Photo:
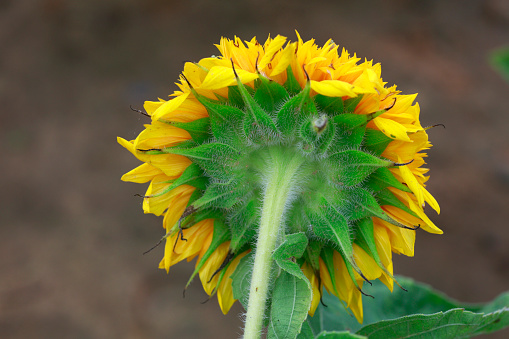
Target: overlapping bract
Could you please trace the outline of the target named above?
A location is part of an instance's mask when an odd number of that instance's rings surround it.
[[[351,56],[330,40],[321,49],[311,41],[287,42],[285,37],[278,36],[262,45],[254,38],[248,42],[223,38],[218,46],[221,56],[202,59],[196,63],[186,63],[177,90],[170,101],[145,102],[145,109],[152,120],[134,141],[119,139],[119,143],[145,163],[123,176],[122,180],[140,183],[151,182],[142,204],[145,212],[163,216],[166,233],[165,255],[159,266],[168,271],[173,264],[198,257],[195,271],[209,295],[217,292],[221,308],[225,314],[234,302],[231,279],[236,269],[250,262],[241,260],[250,250],[256,236],[263,183],[264,164],[270,152],[292,154],[305,160],[296,197],[287,213],[285,234],[305,232],[309,239],[308,249],[298,261],[314,292],[309,314],[314,314],[324,288],[344,301],[358,319],[362,321],[361,288],[366,280],[379,279],[392,290],[393,286],[392,252],[412,256],[417,226],[431,233],[442,233],[425,214],[422,208],[426,202],[439,213],[438,204],[425,188],[427,169],[422,168],[426,154],[421,152],[432,147],[419,121],[419,105],[414,103],[415,95],[401,95],[395,86],[386,88],[381,78],[380,65]]]

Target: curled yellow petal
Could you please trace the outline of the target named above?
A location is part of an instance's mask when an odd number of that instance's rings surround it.
[[[216,89],[228,87],[236,84],[236,80],[235,76],[231,67],[217,66],[211,68],[206,77],[200,88],[201,89],[215,90]],[[257,74],[246,71],[239,68],[236,71],[242,83],[247,83],[252,81],[258,78]]]
[[[287,38],[280,35],[278,35],[273,39],[271,40],[265,48],[265,52],[263,56],[259,62],[258,66],[260,70],[264,69],[271,61],[276,53],[280,52],[281,49],[285,43]]]
[[[374,119],[374,123],[380,131],[382,131],[384,134],[393,139],[402,140],[412,142],[412,141],[407,134],[407,131],[405,127],[399,123],[395,121],[388,119],[379,116]]]
[[[155,121],[165,117],[165,115],[169,114],[178,108],[187,98],[189,94],[190,93],[185,93],[163,103],[160,107],[156,109],[152,115],[152,120]]]
[[[328,80],[320,81],[311,80],[311,88],[318,93],[326,96],[333,97],[341,97],[346,96],[351,97],[355,97],[358,95],[354,91],[355,87],[349,83],[337,80]]]
[[[153,179],[154,177],[163,173],[161,170],[147,163],[141,165],[123,175],[121,178],[122,181],[138,183],[145,183]]]

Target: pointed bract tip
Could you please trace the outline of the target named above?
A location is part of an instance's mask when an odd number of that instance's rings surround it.
[[[233,71],[236,79],[239,79],[238,75],[235,69],[235,65],[233,59],[234,58],[230,58],[230,59],[232,66]]]
[[[150,117],[150,115],[149,114],[138,109],[133,108],[131,104],[130,106],[129,106],[132,111],[139,113],[145,116]]]
[[[445,125],[440,123],[441,124],[436,124],[429,126],[428,126],[424,128],[425,131],[439,126],[444,127],[442,128],[446,129],[446,126]]]
[[[303,65],[302,68],[305,74],[307,79],[307,83],[310,83],[310,79],[309,75],[306,70],[305,67],[305,65]]]
[[[393,166],[397,167],[411,164],[414,160],[413,158],[411,161],[403,163],[398,163],[394,162],[393,165]]]
[[[188,85],[191,90],[194,90],[194,88],[191,84],[190,82],[184,74],[181,74],[181,75]]]

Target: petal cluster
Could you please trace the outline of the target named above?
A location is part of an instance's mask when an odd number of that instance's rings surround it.
[[[262,147],[301,147],[303,156],[318,164],[310,173],[331,171],[340,175],[342,182],[332,182],[322,195],[324,200],[340,195],[346,199],[356,192],[351,206],[337,212],[345,217],[345,224],[350,235],[349,251],[323,241],[316,256],[304,256],[299,262],[312,287],[313,297],[309,314],[314,314],[324,288],[342,300],[361,323],[363,318],[362,299],[364,281],[379,279],[392,291],[394,283],[392,253],[414,256],[415,227],[431,233],[442,233],[424,213],[426,203],[439,213],[438,203],[426,189],[425,151],[431,147],[426,131],[419,122],[420,107],[415,101],[416,95],[404,95],[394,86],[387,86],[381,77],[381,65],[351,55],[331,40],[319,48],[312,39],[305,43],[297,33],[297,41],[291,42],[282,36],[270,37],[262,45],[255,37],[249,41],[222,38],[217,47],[221,56],[186,63],[175,92],[166,100],[146,101],[144,107],[151,120],[134,141],[118,138],[118,142],[143,163],[123,176],[121,180],[139,183],[150,183],[143,200],[143,212],[164,216],[165,240],[164,256],[159,267],[168,272],[171,266],[185,259],[189,261],[197,258],[194,277],[197,273],[208,295],[216,294],[222,311],[227,313],[234,301],[232,285],[236,270],[249,255],[252,237],[256,236],[257,215],[248,213],[257,209],[257,186],[243,186],[237,183],[241,177],[248,182],[257,177],[255,172],[241,173],[243,167],[257,167],[250,159],[262,153]],[[248,123],[240,124],[237,130],[243,130],[241,140],[227,133],[225,122],[217,118],[223,111],[232,116],[251,109],[240,92],[244,89],[255,98],[265,82],[273,93],[284,87],[281,98],[271,103],[256,102],[267,114],[268,120],[254,123],[275,129],[267,139],[251,137]],[[287,103],[302,93],[310,99],[316,109],[310,111],[313,119],[296,123],[285,132],[286,125],[277,119]],[[301,206],[312,211],[294,217],[312,226],[321,223],[321,208],[316,197],[308,198],[307,193],[321,188],[320,179],[302,190]],[[376,212],[367,208],[361,216],[355,215],[358,201],[364,199],[367,207],[372,198],[376,203]],[[212,145],[227,145],[253,156],[240,158]],[[328,127],[330,138],[319,129],[333,120],[334,130]],[[254,225],[243,229],[240,236],[235,225],[243,223]],[[208,156],[222,159],[219,165],[211,159],[203,160]],[[229,196],[234,189],[240,196]],[[360,123],[356,125],[355,115],[359,116]],[[325,233],[315,232],[317,239]],[[246,202],[240,208],[236,201]],[[221,188],[226,181],[229,189]],[[205,153],[204,146],[213,149]]]

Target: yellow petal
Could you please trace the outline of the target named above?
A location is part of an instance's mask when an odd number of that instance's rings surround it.
[[[323,285],[329,293],[330,293],[337,296],[337,294],[332,283],[331,277],[327,268],[325,264],[322,259],[323,258],[319,258],[320,278]]]
[[[189,261],[196,256],[203,250],[208,248],[210,245],[209,238],[211,238],[213,234],[213,219],[206,219],[182,231],[182,237],[188,241],[182,241],[181,236],[175,237],[174,248],[174,255],[172,259],[171,265],[186,259]]]
[[[211,68],[204,81],[200,87],[200,89],[206,89],[213,90],[228,87],[236,84],[236,79],[232,67],[214,66],[216,67]],[[236,67],[236,71],[240,79],[243,84],[250,82],[258,78],[258,76],[256,73],[252,73]]]
[[[438,203],[434,197],[425,189],[427,188],[422,187],[421,189],[423,193],[425,201],[429,203],[429,205],[438,213],[436,214],[440,214],[440,207]]]
[[[312,299],[308,313],[311,316],[313,316],[315,311],[318,306],[319,305],[321,296],[319,287],[318,280],[314,272],[312,267],[307,263],[304,263],[304,264],[301,268],[303,272],[308,279],[311,285],[312,291]]]
[[[416,231],[405,229],[393,225],[375,217],[373,219],[374,223],[376,223],[386,228],[387,232],[389,236],[393,252],[399,253],[411,257],[414,255],[414,248]]]
[[[146,192],[145,197],[143,201],[143,207],[144,213],[151,213],[160,216],[167,208],[170,200],[176,193],[175,189],[169,192],[165,192],[171,184],[168,179],[167,175],[161,174],[163,175],[156,176],[151,182]]]
[[[226,315],[235,301],[233,297],[232,285],[232,281],[231,277],[238,265],[241,259],[250,252],[249,250],[240,254],[231,262],[226,271],[218,287],[217,294],[218,302],[223,313]]]
[[[337,80],[331,80],[317,81],[311,80],[311,88],[318,93],[326,96],[333,97],[342,97],[344,96],[355,97],[358,95],[354,91],[354,86],[349,83]]]
[[[164,124],[158,125],[149,125],[146,129],[142,131],[136,139],[134,145],[135,149],[159,149],[171,146],[182,142],[191,139],[191,138],[188,132],[184,130],[170,125]]]
[[[420,209],[410,198],[409,200],[407,200],[409,204],[409,208],[421,218],[424,222],[424,224],[420,226],[424,230],[430,233],[437,234],[443,234],[443,231],[434,225],[434,224],[427,216],[423,211],[421,207]]]
[[[128,141],[122,138],[118,137],[117,140],[121,145],[127,149],[140,160],[160,169],[165,174],[170,177],[179,176],[192,162],[187,158],[181,155],[165,154],[149,155],[142,152],[136,151],[132,141]]]
[[[287,69],[291,62],[295,52],[295,43],[292,43],[287,45],[281,53],[281,57],[279,61],[270,74],[271,78],[283,72]]]
[[[380,277],[383,271],[381,269],[376,263],[373,258],[366,253],[361,247],[354,243],[353,246],[354,253],[354,257],[355,261],[362,272],[368,280],[374,280]]]
[[[166,240],[164,254],[164,256],[161,262],[159,267],[165,269],[168,274],[171,266],[171,264],[173,253],[173,248],[175,240],[175,236],[170,236],[166,238]],[[171,231],[167,230],[167,235],[169,231],[170,232]]]
[[[222,264],[228,253],[229,245],[229,241],[218,246],[218,247],[210,256],[202,267],[199,272],[199,276],[205,291],[210,296],[218,282],[219,274],[216,274],[213,278],[212,275],[220,266]]]
[[[145,183],[151,180],[156,176],[162,174],[161,170],[149,164],[145,163],[141,165],[123,175],[121,179],[122,181],[138,183]]]
[[[414,175],[406,165],[402,165],[404,166],[399,166],[398,168],[402,177],[406,184],[415,195],[419,204],[422,206],[424,203],[424,197],[422,189],[422,187],[417,180]],[[402,160],[398,155],[398,162],[402,162]]]
[[[277,35],[265,48],[265,53],[259,62],[258,66],[260,70],[264,69],[271,61],[276,53],[278,53],[281,49],[285,43],[287,38],[280,35]]]
[[[407,134],[407,130],[404,126],[397,122],[392,120],[384,118],[380,116],[374,119],[374,122],[378,129],[384,133],[384,134],[393,139],[402,140],[412,142],[412,141]]]
[[[163,103],[160,107],[156,109],[152,115],[152,120],[156,121],[162,118],[164,118],[165,115],[169,114],[177,109],[187,98],[189,94],[189,92],[180,95],[174,98]]]
[[[348,306],[351,310],[358,322],[361,324],[363,323],[363,313],[362,296],[359,290],[355,289],[352,292],[352,293],[351,297],[348,303]],[[362,286],[362,281],[360,283]]]
[[[149,101],[145,101],[144,104],[144,108],[146,112],[150,115],[154,115],[153,114],[160,106],[164,104],[164,101],[155,101],[157,102]]]
[[[381,261],[383,265],[389,273],[393,274],[392,250],[389,237],[385,228],[376,226],[374,228],[375,245]],[[388,275],[384,271],[379,279],[389,288],[392,293],[394,283],[393,279]]]
[[[163,224],[165,228],[172,228],[178,221],[182,215],[187,205],[192,194],[196,188],[188,185],[181,185],[170,192],[176,191],[177,192],[169,202],[167,207],[168,209],[163,220]]]

